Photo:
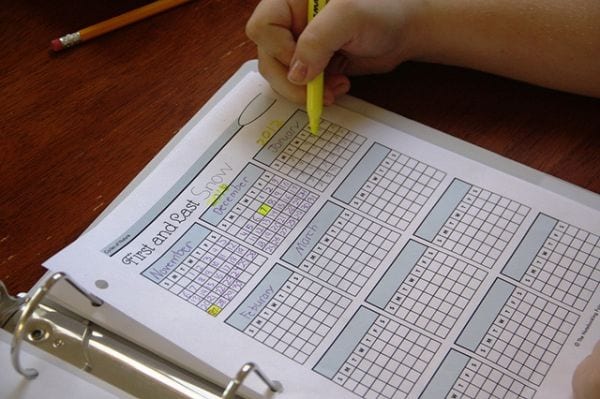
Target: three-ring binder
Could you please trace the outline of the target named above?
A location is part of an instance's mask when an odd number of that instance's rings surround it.
[[[246,377],[253,372],[275,393],[283,390],[281,383],[269,379],[255,363],[250,362],[243,365],[237,374],[224,389],[202,377],[190,372],[122,337],[89,321],[47,298],[48,293],[57,282],[65,281],[87,298],[95,306],[102,306],[102,300],[81,288],[64,273],[54,273],[31,296],[19,297],[11,297],[4,285],[0,280],[0,327],[13,334],[11,349],[12,364],[16,371],[28,380],[37,377],[37,370],[23,368],[20,362],[20,349],[23,342],[28,342],[74,366],[136,397],[230,399],[235,398]]]

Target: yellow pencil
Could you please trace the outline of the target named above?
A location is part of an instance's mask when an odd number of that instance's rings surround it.
[[[83,29],[77,32],[68,34],[51,41],[51,49],[54,51],[59,51],[75,45],[136,22],[140,20],[154,15],[170,9],[184,3],[192,0],[159,0],[144,6]]]
[[[311,133],[316,135],[318,132],[323,105],[323,94],[324,78],[323,73],[321,73],[307,84],[307,101],[306,105],[308,116]],[[320,12],[327,2],[326,0],[308,0],[308,22],[310,23],[319,11]]]

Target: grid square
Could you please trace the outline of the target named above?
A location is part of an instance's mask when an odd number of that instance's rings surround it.
[[[292,273],[277,291],[269,302],[245,329],[244,333],[268,346],[287,357],[301,364],[306,361],[329,331],[334,324],[351,302],[348,298],[340,295],[333,295],[330,289],[298,273]],[[323,302],[321,306],[313,306],[319,299]],[[306,299],[311,301],[306,307]],[[258,340],[257,336],[266,337]]]
[[[208,232],[205,238],[201,240],[195,245],[185,248],[189,255],[183,259],[175,255],[171,255],[170,267],[174,267],[173,271],[165,275],[160,279],[156,279],[157,273],[153,273],[148,269],[141,274],[145,276],[189,303],[216,317],[236,296],[266,261],[266,257],[249,248],[215,232]],[[195,224],[186,234],[193,229],[205,229]],[[189,240],[188,245],[193,241]]]
[[[382,222],[400,229],[405,230],[446,175],[444,173],[426,164],[398,152],[379,145],[379,147],[387,149],[387,154],[370,175],[363,181],[356,183],[362,185],[348,201],[349,205],[376,218]]]
[[[530,210],[531,209],[507,198],[479,187],[462,182],[459,184],[466,184],[469,188],[431,240],[431,242],[488,268],[493,266],[505,249],[508,243]],[[459,183],[456,179],[453,184]]]
[[[495,320],[491,325],[476,349],[477,354],[539,386],[541,382],[573,328],[578,318],[576,314],[558,306],[544,299],[517,287],[508,298]],[[498,359],[494,359],[494,353],[504,353]],[[524,318],[515,316],[523,314],[528,315]],[[514,353],[511,359],[505,354]]]
[[[247,191],[224,216],[218,224],[220,229],[264,252],[271,254],[278,248],[291,231],[301,220],[318,198],[316,194],[286,179],[267,171],[263,171],[260,176]]]
[[[581,311],[587,306],[592,295],[597,289],[600,282],[600,241],[598,235],[589,232],[561,221],[558,220],[543,242],[520,281],[526,285],[557,300],[566,305]]]
[[[487,275],[487,272],[443,252],[411,240],[405,246],[368,297],[367,301],[375,306],[441,338],[446,338],[467,305]],[[398,282],[394,286],[391,281]]]
[[[424,335],[399,324],[382,315],[378,315],[374,322],[343,363],[337,373],[333,376],[332,381],[362,397],[385,398],[405,398],[410,397],[412,389],[433,356],[440,346],[438,342]],[[360,385],[346,383],[348,378],[353,379]],[[394,337],[385,340],[381,337]]]
[[[374,270],[380,265],[390,248],[396,243],[401,235],[380,224],[349,210],[344,209],[328,228],[326,232],[298,266],[302,270],[353,295],[357,295],[366,280],[370,278]],[[348,237],[344,244],[338,239],[342,234]]]
[[[322,119],[319,128],[318,135],[313,135],[306,124],[281,152],[267,165],[321,192],[325,190],[366,140],[363,136],[357,134],[329,121]],[[259,156],[259,161],[265,163]]]

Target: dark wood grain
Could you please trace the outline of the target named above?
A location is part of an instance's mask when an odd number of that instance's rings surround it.
[[[133,0],[84,2],[57,0],[51,1],[2,1],[0,9],[2,56],[0,60],[0,174],[2,181],[0,196],[0,279],[14,292],[28,290],[43,273],[42,262],[75,239],[85,229],[174,134],[245,61],[255,57],[255,49],[244,33],[244,26],[257,1],[225,0],[196,1],[112,33],[60,54],[51,54],[48,49],[49,40],[147,3]],[[600,101],[552,91],[476,72],[442,66],[408,63],[389,75],[354,79],[351,94],[598,193],[600,189]]]

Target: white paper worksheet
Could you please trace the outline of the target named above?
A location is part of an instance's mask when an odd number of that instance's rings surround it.
[[[146,178],[95,227],[44,265],[52,270],[64,272],[118,309],[215,368],[203,371],[223,383],[221,373],[232,376],[244,361],[255,361],[269,377],[281,381],[285,390],[277,397],[288,398],[567,398],[571,395],[571,374],[600,337],[600,293],[600,211],[341,107],[326,107],[318,136],[309,132],[305,110],[278,97],[257,73],[250,72],[180,140]],[[256,390],[265,391],[255,379],[248,381]]]

